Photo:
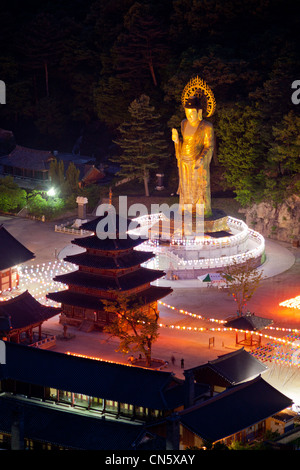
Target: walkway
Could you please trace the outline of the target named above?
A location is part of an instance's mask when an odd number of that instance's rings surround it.
[[[272,277],[282,273],[290,269],[294,265],[295,261],[295,255],[288,248],[281,244],[272,240],[266,239],[265,242],[266,247],[265,248],[266,260],[262,266],[258,268],[259,271],[262,270],[264,279]],[[173,281],[162,279],[157,282],[157,285],[166,285],[170,286],[174,289],[181,288],[196,288],[207,287],[207,283],[203,283],[202,281],[197,279],[191,280],[179,280]],[[202,274],[206,274],[205,272]]]
[[[180,309],[209,318],[222,320],[235,313],[234,301],[226,292],[213,288],[203,288],[202,281],[165,281],[160,281],[172,286],[173,292],[162,300],[179,310],[172,310],[160,304],[160,318],[163,325],[158,341],[153,345],[153,357],[169,361],[166,370],[172,371],[181,378],[183,373],[180,362],[183,357],[185,369],[199,365],[236,349],[234,332],[218,332],[215,328],[220,327],[218,323],[206,322],[179,312]],[[273,319],[275,325],[300,328],[300,310],[279,307],[279,303],[299,294],[300,264],[300,249],[266,239],[266,251],[267,259],[263,267],[265,277],[247,308],[258,315]],[[36,259],[29,263],[36,265],[44,263],[54,262],[58,253],[70,244],[74,236],[54,232],[54,224],[37,222],[28,219],[8,218],[0,218],[0,222],[5,223],[5,227],[26,246],[36,254]],[[69,340],[62,340],[62,329],[57,316],[44,324],[44,331],[57,335],[56,351],[65,352],[69,351],[123,363],[128,363],[128,357],[116,351],[119,343],[116,339],[110,340],[106,334],[97,332],[86,333],[70,327],[68,331],[73,337]],[[272,366],[267,378],[282,392],[295,398],[300,387],[300,375],[297,368],[286,368],[282,365]],[[191,331],[186,328],[210,327],[203,332]],[[209,339],[215,337],[215,346],[209,349]],[[175,365],[171,361],[171,356],[175,356]],[[170,328],[173,324],[177,328]]]

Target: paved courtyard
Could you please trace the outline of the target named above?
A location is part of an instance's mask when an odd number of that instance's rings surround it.
[[[235,333],[216,330],[222,326],[218,321],[235,314],[235,304],[226,292],[215,287],[208,287],[200,281],[195,281],[172,281],[173,292],[162,301],[175,309],[160,304],[161,329],[159,339],[153,346],[153,357],[169,361],[165,370],[172,370],[177,376],[182,377],[181,359],[184,359],[184,368],[189,368],[214,359],[218,356],[236,350]],[[300,295],[300,248],[294,248],[287,244],[266,240],[266,250],[267,260],[263,267],[265,278],[247,307],[252,313],[272,319],[275,327],[300,329],[300,310],[280,307],[279,303],[290,298]],[[28,267],[40,270],[43,265],[55,263],[61,251],[68,251],[72,240],[79,235],[58,233],[54,231],[54,223],[37,221],[12,217],[0,217],[0,223],[4,224],[7,230],[36,255],[35,259],[27,263]],[[57,340],[55,350],[63,352],[71,352],[124,363],[128,363],[128,357],[116,351],[118,344],[117,339],[109,339],[107,334],[96,332],[86,333],[73,328],[68,328],[69,340],[63,339],[59,317],[57,316],[44,323],[44,331],[57,335]],[[300,370],[295,366],[273,362],[267,363],[269,370],[264,374],[264,378],[300,404]],[[288,333],[281,331],[268,330],[266,333],[275,337],[283,337]],[[178,310],[200,315],[207,320],[202,320],[190,315],[182,313]],[[272,339],[262,338],[263,345],[274,341]],[[214,347],[209,347],[210,338],[214,338]],[[175,356],[175,364],[171,362],[171,356]],[[204,328],[195,332],[195,328]],[[160,283],[170,282],[164,280]]]

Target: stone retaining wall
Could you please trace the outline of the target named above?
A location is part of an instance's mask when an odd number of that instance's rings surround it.
[[[265,237],[280,241],[288,242],[295,246],[299,246],[300,238],[300,196],[294,195],[276,207],[269,203],[263,202],[259,204],[255,204],[250,208],[240,211],[245,214],[246,219],[246,223],[249,227],[263,235]]]

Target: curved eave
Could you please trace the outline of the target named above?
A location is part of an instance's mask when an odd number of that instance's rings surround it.
[[[65,274],[56,276],[53,280],[56,282],[60,282],[64,284],[99,290],[108,290],[127,291],[150,283],[164,276],[166,274],[162,271],[153,270],[141,267],[133,272],[114,277],[87,273],[79,270]]]

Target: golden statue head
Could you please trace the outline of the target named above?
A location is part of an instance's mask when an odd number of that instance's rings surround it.
[[[186,117],[190,124],[195,124],[200,120],[201,122],[202,118],[202,106],[200,101],[198,97],[196,96],[191,96],[185,101],[184,105]]]

